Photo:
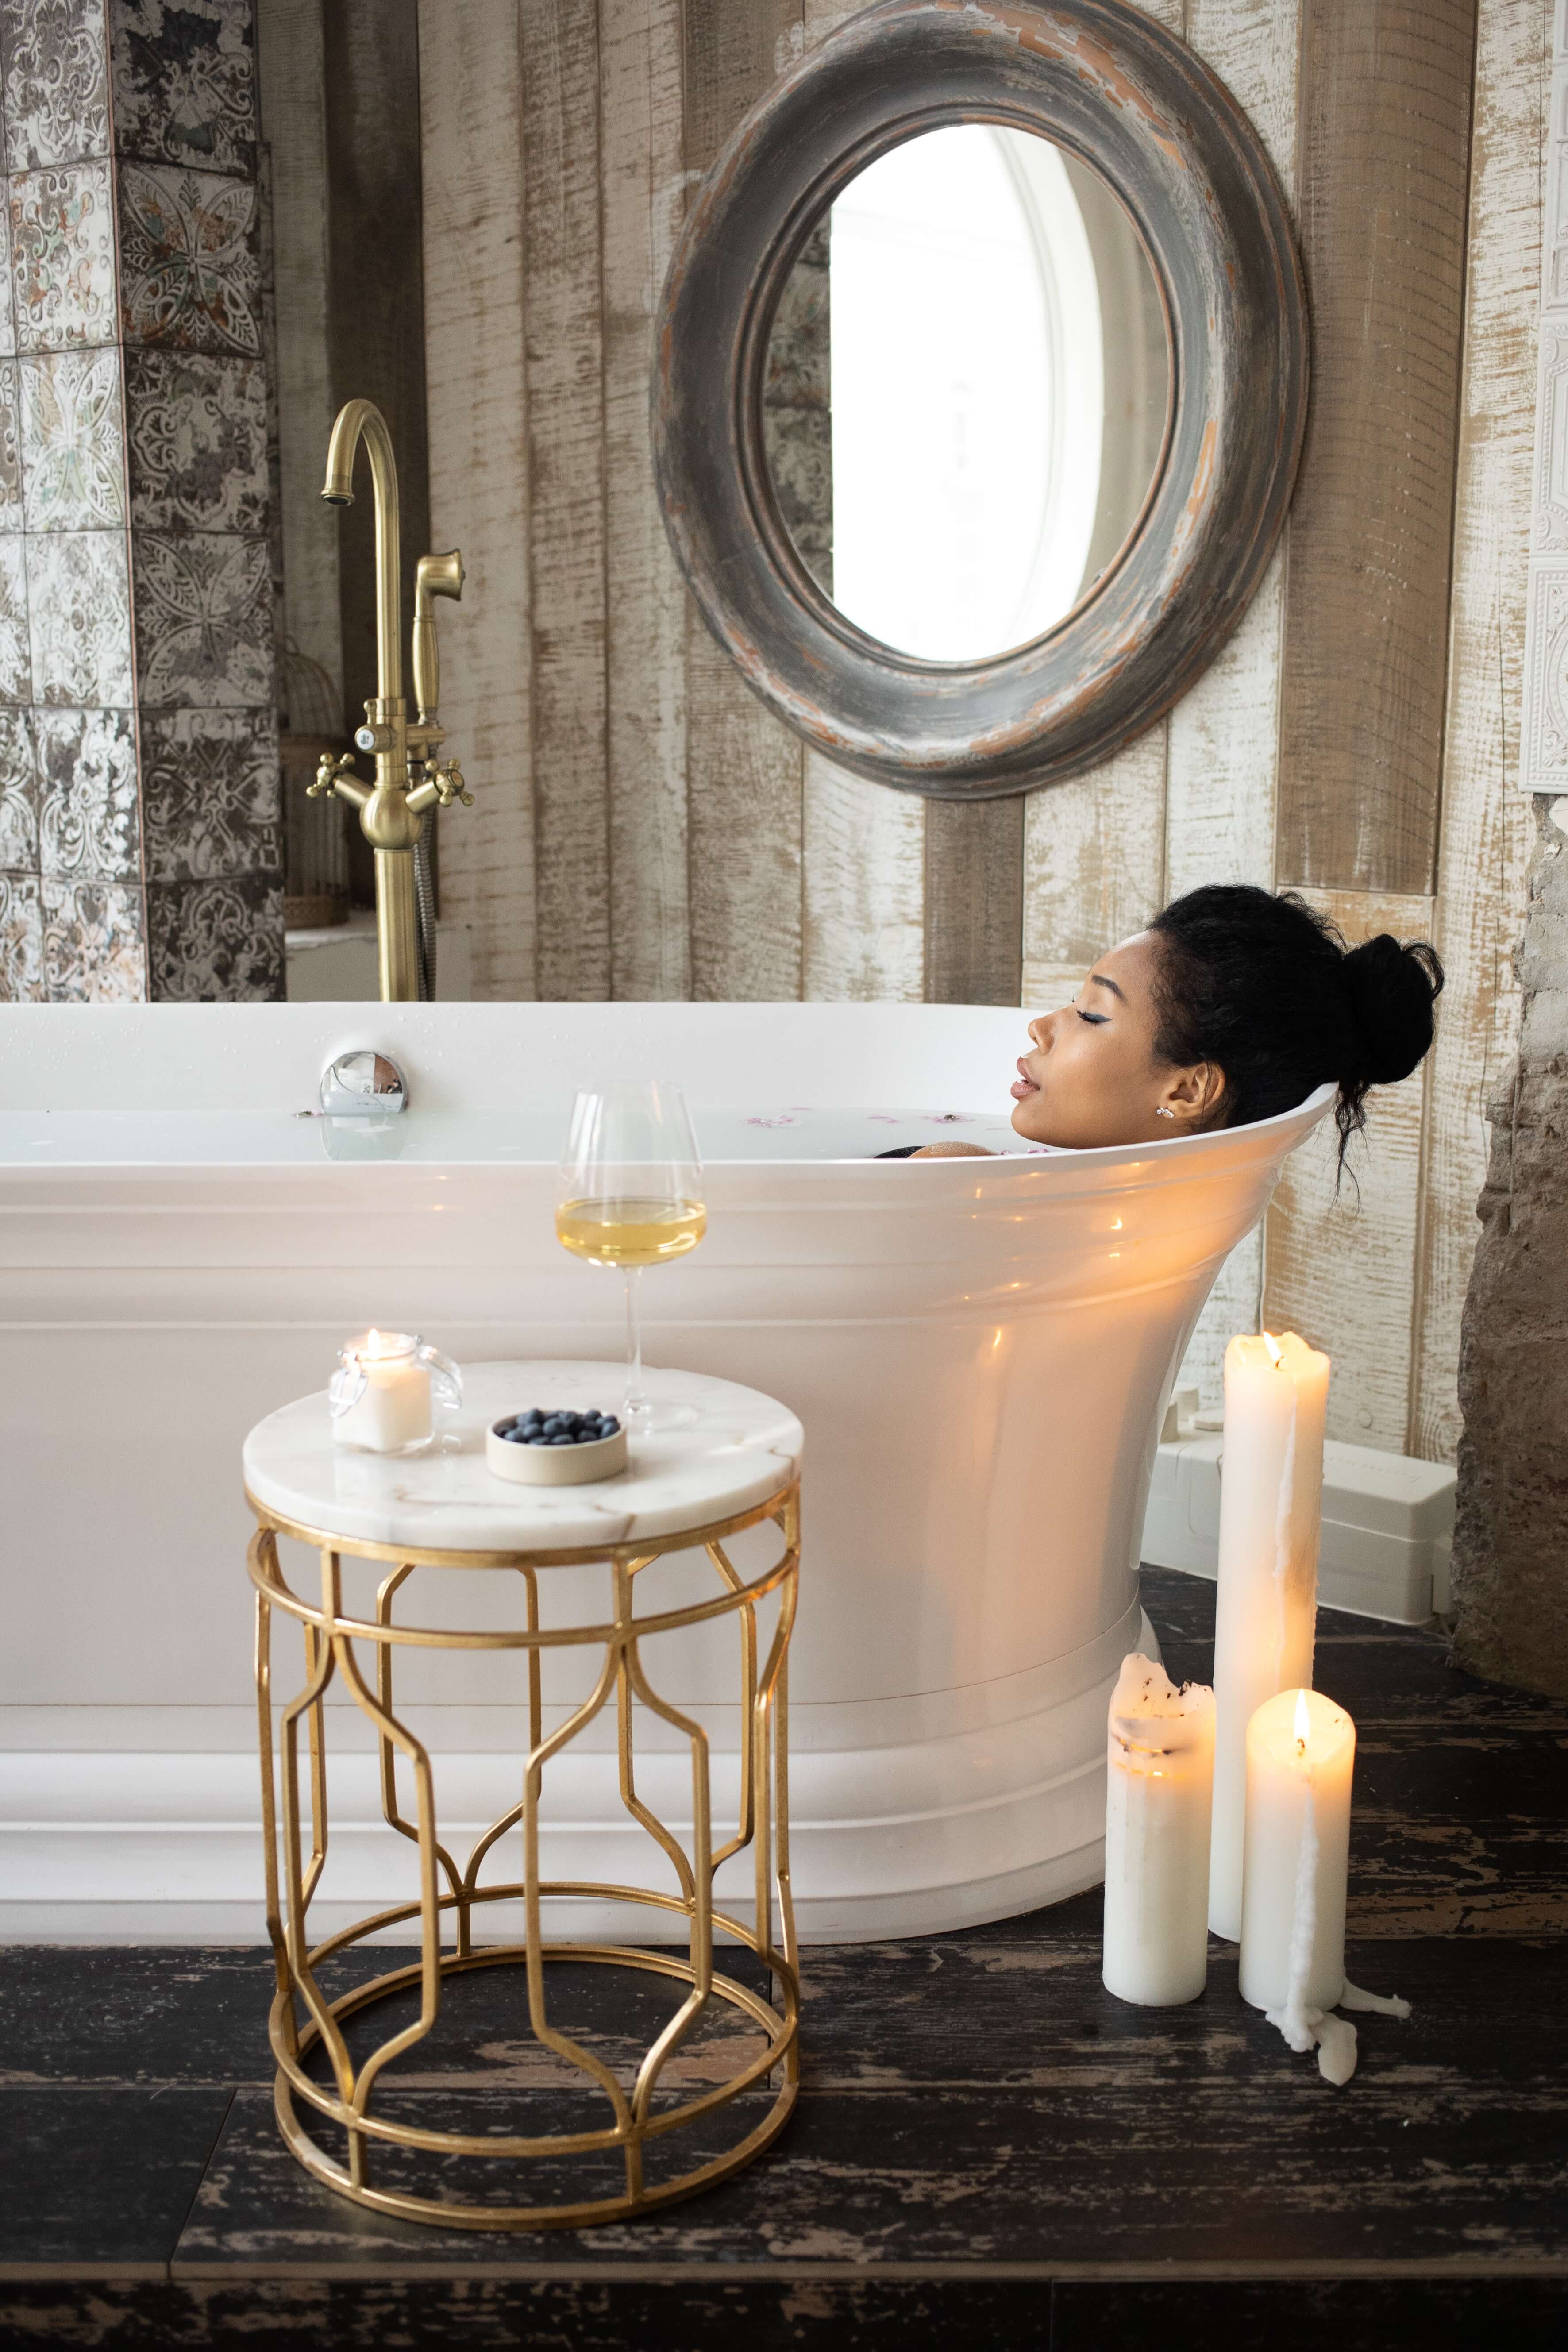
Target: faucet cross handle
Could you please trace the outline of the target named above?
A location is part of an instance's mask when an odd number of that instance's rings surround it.
[[[458,760],[454,758],[446,761],[434,764],[427,771],[430,781],[435,784],[437,800],[442,807],[449,807],[457,800],[466,806],[474,805],[474,795],[467,789]]]
[[[339,778],[346,773],[352,779],[354,775],[353,753],[333,754],[325,751],[321,756],[314,779],[306,786],[307,797],[330,796],[337,787]]]

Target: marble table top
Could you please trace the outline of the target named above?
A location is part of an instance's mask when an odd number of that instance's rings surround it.
[[[426,1453],[381,1457],[336,1444],[324,1391],[298,1400],[258,1423],[246,1441],[243,1456],[246,1488],[262,1507],[327,1534],[383,1544],[419,1558],[423,1550],[584,1549],[655,1538],[736,1515],[764,1501],[798,1470],[804,1447],[801,1423],[782,1403],[754,1390],[698,1373],[648,1369],[645,1381],[650,1397],[695,1408],[692,1425],[631,1441],[628,1468],[619,1477],[555,1489],[511,1485],[491,1475],[485,1458],[485,1431],[505,1413],[536,1404],[617,1410],[625,1376],[616,1363],[558,1360],[465,1365],[463,1405],[456,1414],[437,1409],[437,1437]]]

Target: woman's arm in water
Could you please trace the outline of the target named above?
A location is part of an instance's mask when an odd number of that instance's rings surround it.
[[[975,1156],[998,1156],[986,1148],[965,1142],[951,1141],[913,1148],[907,1147],[900,1148],[877,1155],[880,1159],[901,1159]]]

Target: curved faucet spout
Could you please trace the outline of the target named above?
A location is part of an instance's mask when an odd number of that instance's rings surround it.
[[[321,495],[324,502],[342,507],[353,504],[353,470],[358,446],[363,437],[370,460],[374,507],[378,670],[378,694],[384,705],[402,698],[400,604],[400,523],[395,462],[389,431],[381,411],[368,400],[358,398],[348,401],[338,413],[330,439],[325,480]]]

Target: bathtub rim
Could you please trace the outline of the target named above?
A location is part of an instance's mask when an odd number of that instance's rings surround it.
[[[1080,1188],[1072,1178],[1089,1180],[1081,1188],[1094,1192],[1139,1188],[1183,1171],[1198,1156],[1223,1157],[1235,1168],[1283,1160],[1307,1139],[1331,1108],[1338,1088],[1327,1081],[1299,1104],[1263,1121],[1125,1145],[963,1155],[919,1162],[847,1153],[816,1156],[704,1155],[703,1169],[773,1173],[784,1171],[822,1171],[859,1167],[886,1173],[911,1166],[940,1172],[934,1179],[923,1173],[916,1181],[971,1188],[980,1175],[1011,1183],[1017,1170],[1038,1171],[1053,1193],[1070,1196]],[[269,1178],[310,1176],[337,1167],[361,1174],[389,1168],[427,1176],[440,1171],[529,1172],[555,1167],[553,1157],[500,1158],[479,1154],[337,1159],[327,1153],[300,1160],[191,1154],[153,1158],[134,1152],[35,1160],[8,1147],[5,1125],[53,1119],[199,1118],[272,1123],[289,1115],[268,1109],[197,1112],[161,1109],[145,1112],[73,1106],[53,1110],[0,1108],[0,1184],[23,1177],[89,1176],[124,1171],[144,1175],[247,1171]],[[1106,1184],[1106,1172],[1124,1166],[1135,1172],[1127,1185]],[[464,1115],[436,1109],[426,1117],[447,1118]],[[480,1109],[472,1116],[506,1116]]]

